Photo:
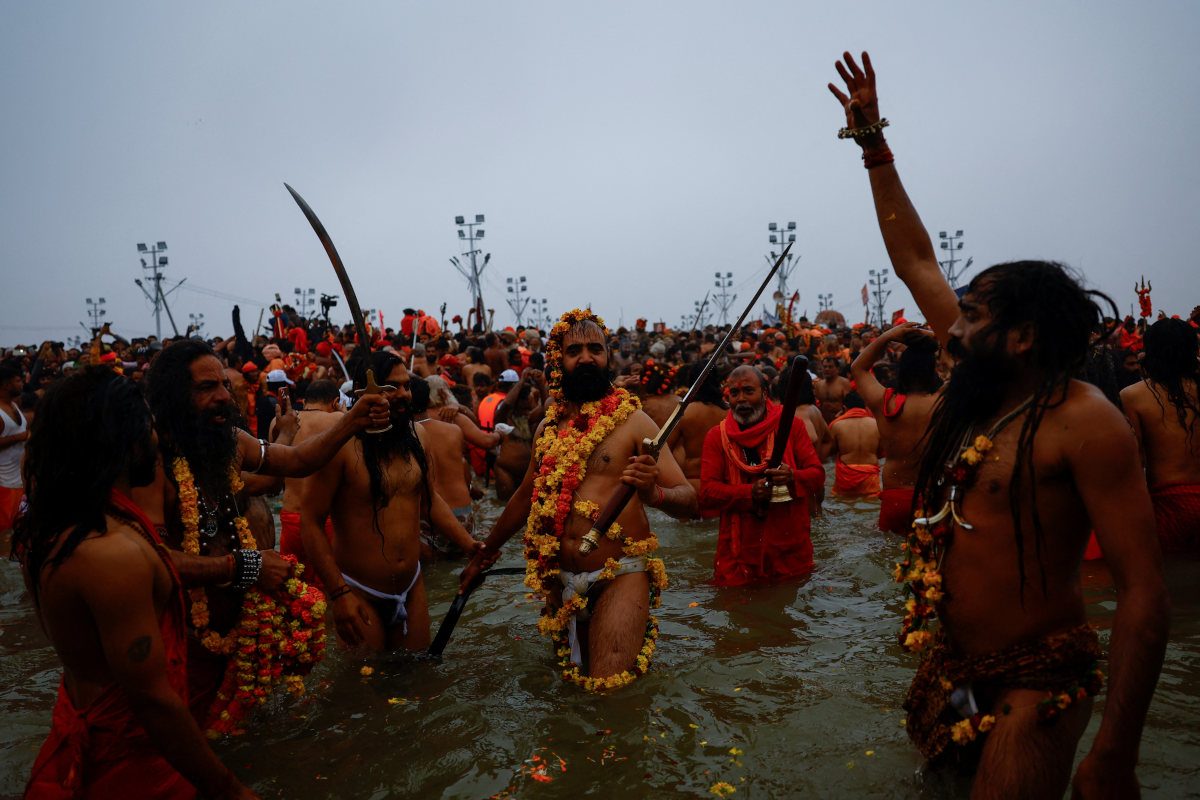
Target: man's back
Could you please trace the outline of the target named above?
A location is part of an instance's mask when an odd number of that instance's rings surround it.
[[[1125,412],[1137,435],[1143,451],[1148,484],[1152,489],[1159,486],[1178,484],[1200,484],[1200,430],[1193,430],[1191,437],[1180,422],[1176,406],[1170,401],[1164,388],[1150,380],[1145,380],[1122,389],[1120,396]],[[1184,380],[1184,389],[1194,403],[1197,399],[1197,387],[1194,381]],[[1195,428],[1199,428],[1194,411],[1184,417]]]
[[[880,437],[878,425],[873,417],[868,416],[837,419],[829,428],[830,433],[833,438],[835,452],[842,461],[848,464],[877,464]]]
[[[417,422],[424,430],[427,457],[431,463],[432,488],[454,509],[471,504],[470,492],[466,481],[463,464],[463,434],[458,425],[430,418],[426,418]]]

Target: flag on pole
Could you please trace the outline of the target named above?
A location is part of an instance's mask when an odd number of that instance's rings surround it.
[[[869,301],[868,284],[864,282],[861,292],[862,302],[864,306],[867,306]]]

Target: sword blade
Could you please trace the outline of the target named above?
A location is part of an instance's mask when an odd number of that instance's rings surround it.
[[[285,186],[307,219],[327,253],[341,286],[361,343],[369,353],[370,344],[363,315],[353,286],[338,251],[323,224],[308,204],[295,189],[285,182]]]
[[[746,307],[718,346],[713,352],[705,366],[680,403],[652,440],[647,440],[646,451],[656,455],[663,446],[673,430],[682,418],[683,410],[692,402],[719,359],[767,286],[776,274],[792,247],[792,243],[788,243],[779,256]]]

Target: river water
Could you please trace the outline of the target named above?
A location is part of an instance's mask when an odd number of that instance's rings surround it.
[[[335,652],[309,678],[310,693],[298,702],[276,698],[257,716],[250,735],[217,744],[218,755],[265,798],[446,798],[707,797],[719,781],[736,788],[735,800],[808,796],[839,798],[934,798],[958,796],[963,788],[940,776],[921,776],[921,759],[905,737],[900,703],[915,664],[895,643],[901,596],[889,573],[900,542],[873,529],[878,505],[830,500],[813,530],[817,569],[808,582],[754,590],[717,590],[709,584],[716,537],[716,523],[678,523],[651,511],[671,580],[658,613],[662,630],[652,671],[631,686],[601,697],[562,683],[535,625],[538,606],[526,595],[518,577],[496,577],[475,591],[440,664],[401,657],[370,661]],[[1147,797],[1200,797],[1200,562],[1168,565],[1174,609],[1170,647],[1142,742],[1139,775]],[[0,579],[0,797],[18,797],[46,730],[58,679],[56,659],[38,629],[14,566],[2,566]],[[1101,561],[1083,567],[1090,615],[1106,646],[1115,600],[1110,577]],[[456,567],[440,563],[426,573],[436,628],[454,592]],[[498,566],[522,566],[518,542],[512,541]],[[1079,749],[1085,753],[1099,724],[1102,697]],[[501,510],[484,503],[489,522]]]

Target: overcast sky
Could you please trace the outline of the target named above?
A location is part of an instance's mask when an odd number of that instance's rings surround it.
[[[447,260],[461,251],[453,217],[486,213],[484,291],[500,325],[513,322],[503,291],[506,277],[522,276],[555,313],[589,303],[613,325],[643,316],[675,325],[712,286],[715,272],[733,272],[740,308],[766,272],[767,222],[797,222],[799,310],[815,314],[822,292],[853,322],[864,315],[859,294],[869,269],[887,266],[857,148],[834,135],[845,119],[826,87],[842,49],[872,52],[896,163],[929,230],[965,230],[963,254],[980,266],[1023,257],[1069,262],[1128,311],[1138,275],[1153,280],[1155,305],[1184,314],[1200,300],[1197,281],[1200,96],[1195,79],[1200,6],[1193,2],[818,3],[792,2],[128,3],[8,3],[0,36],[0,187],[0,345],[82,335],[86,297],[106,297],[108,318],[127,337],[153,331],[151,308],[132,281],[141,275],[135,243],[168,242],[168,281],[188,280],[170,299],[179,328],[203,312],[208,334],[227,334],[230,302],[211,293],[238,296],[251,323],[277,291],[290,301],[295,286],[340,294],[322,248],[282,185],[295,185],[320,215],[341,252],[365,307],[382,308],[390,325],[407,305],[466,313],[468,287]],[[894,277],[887,310],[914,305]]]

